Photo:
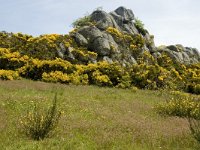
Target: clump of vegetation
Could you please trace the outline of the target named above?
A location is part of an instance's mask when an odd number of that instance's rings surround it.
[[[191,83],[186,86],[186,91],[190,92],[188,93],[200,94],[200,84],[196,83]]]
[[[87,15],[83,17],[76,20],[72,23],[72,26],[75,28],[79,28],[83,26],[87,26],[94,25],[94,23],[92,23],[91,18],[89,15]]]
[[[61,42],[64,46],[64,48],[68,48],[73,42],[72,38],[67,35],[49,34],[41,35],[38,37],[34,37],[24,34],[19,33],[13,34],[15,33],[8,34],[10,33],[4,33],[0,32],[0,48],[4,48],[8,49],[12,52],[14,52],[34,58],[49,60],[56,59],[54,58],[58,57],[57,52],[58,49],[60,49],[60,44]]]
[[[44,72],[42,75],[42,80],[46,82],[50,82],[57,83],[57,82],[64,83],[69,83],[69,76],[68,78],[67,74],[62,74],[64,73],[60,71],[57,71],[48,73]]]
[[[9,70],[0,70],[0,79],[5,80],[15,80],[20,79],[19,73],[15,71]]]
[[[145,35],[147,31],[147,30],[144,29],[144,25],[141,20],[140,20],[137,18],[136,17],[134,24],[135,26],[142,35]]]
[[[123,33],[121,32],[117,29],[112,27],[108,27],[106,30],[107,33],[111,34],[114,38],[116,42],[120,43],[120,45],[124,45],[123,46],[131,49],[135,49],[133,50],[137,49],[138,51],[144,46],[145,42],[144,38],[139,34],[132,35]]]
[[[20,119],[20,130],[28,137],[29,137],[34,140],[42,140],[50,135],[57,125],[61,115],[61,111],[58,110],[57,105],[57,93],[54,98],[52,106],[47,109],[49,110],[44,110],[40,108],[39,107],[38,105],[34,105],[34,106],[31,111],[30,109],[27,113],[27,114]]]
[[[175,116],[189,118],[187,117],[198,119],[200,119],[200,99],[194,98],[193,98],[190,96],[185,96],[181,95],[183,96],[176,96],[172,98],[168,101],[165,103],[159,104],[155,107],[157,112],[160,114],[164,115]],[[182,92],[177,92],[180,93]]]

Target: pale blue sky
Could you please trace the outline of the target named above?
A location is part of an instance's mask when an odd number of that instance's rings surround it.
[[[120,6],[124,6],[130,9],[132,9],[136,17],[143,21],[144,24],[151,34],[155,35],[155,41],[157,46],[163,44],[167,45],[172,44],[182,44],[185,46],[197,47],[200,51],[199,33],[200,35],[200,0],[0,0],[0,31],[16,32],[20,32],[34,35],[38,35],[48,33],[55,33],[66,34],[72,28],[71,23],[78,18],[83,16],[88,13],[91,13],[95,8],[99,7],[103,7],[103,11],[104,10],[108,12],[113,10]]]

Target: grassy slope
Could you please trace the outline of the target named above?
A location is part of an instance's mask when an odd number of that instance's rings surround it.
[[[166,99],[156,91],[140,90],[134,92],[130,90],[117,89],[113,88],[101,88],[93,86],[77,86],[56,84],[52,84],[23,80],[21,81],[0,81],[0,145],[1,149],[56,149],[111,149],[149,149],[182,149],[198,149],[198,145],[190,134],[187,121],[183,119],[172,117],[164,118],[156,114],[153,109],[154,105]],[[17,121],[20,115],[24,113],[32,101],[36,101],[46,105],[50,104],[56,90],[61,93],[59,97],[59,107],[65,112],[59,124],[54,136],[43,141],[36,142],[26,138],[19,134],[17,128],[18,126]]]

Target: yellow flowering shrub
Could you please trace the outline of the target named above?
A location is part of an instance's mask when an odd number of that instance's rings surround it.
[[[173,61],[172,60],[167,54],[163,53],[158,57],[157,56],[156,62],[157,60],[158,65],[163,67],[167,69],[171,69],[173,66]]]
[[[0,32],[0,47],[3,48],[7,48],[11,49],[12,53],[14,51],[19,51],[19,52],[23,51],[23,48],[24,50],[27,43],[27,40],[32,37],[32,36],[20,33],[15,33],[17,34],[12,33]]]
[[[176,116],[183,117],[189,117],[197,119],[200,119],[200,99],[197,100],[188,96],[184,96],[186,97],[177,97],[173,98],[165,103],[159,104],[155,107],[156,111],[161,114],[164,115]]]
[[[94,72],[98,70],[99,71],[101,75],[105,75],[108,76],[104,78],[107,78],[108,77],[111,82],[113,86],[117,86],[122,80],[122,77],[127,74],[126,73],[123,67],[115,63],[109,64],[108,62],[104,61],[103,62],[99,62],[96,64],[88,64],[86,67],[85,71],[88,75],[90,83],[94,84],[96,83],[93,83],[93,78],[92,80],[93,72]],[[111,85],[110,82],[109,85]]]
[[[20,79],[20,77],[17,71],[7,70],[0,70],[0,79],[5,80],[15,80]]]
[[[142,64],[138,65],[133,65],[131,72],[131,76],[133,84],[138,87],[140,88],[144,88],[155,89],[162,88],[168,86],[169,82],[168,81],[170,76],[170,72],[165,69],[166,68],[160,67],[160,66],[156,64],[157,65],[151,65]]]
[[[145,51],[141,54],[140,54],[138,58],[137,59],[138,64],[140,64],[153,65],[157,64],[157,62],[154,57],[149,53],[151,52]]]
[[[117,29],[112,27],[108,27],[106,30],[106,32],[107,32],[114,36],[118,37],[122,37],[124,35]]]
[[[29,59],[30,58],[26,55],[20,56],[22,55],[18,52],[11,52],[10,49],[4,48],[0,48],[0,69],[16,70],[16,69],[21,67],[25,65]]]
[[[55,34],[49,34],[45,35],[42,35],[38,37],[33,37],[28,39],[26,46],[26,50],[25,53],[30,56],[34,58],[49,60],[50,59],[55,59],[57,56],[57,50],[60,49],[60,43],[63,43],[66,48],[70,46],[71,42],[72,42],[71,39],[65,39],[64,36]]]
[[[129,49],[133,51],[133,52],[138,51],[139,53],[139,49],[140,49],[144,46],[145,42],[144,38],[141,36],[143,35],[137,34],[132,35],[124,33],[115,28],[111,27],[108,27],[106,30],[107,33],[111,34],[114,38],[114,39],[118,44],[119,42],[121,46],[122,45],[127,48],[131,48]]]
[[[76,60],[81,62],[84,63],[84,62],[87,63],[92,60],[96,60],[97,58],[97,56],[98,54],[94,52],[90,51],[89,51],[85,48],[80,49],[79,47],[78,49],[74,49],[72,52],[73,55],[75,56]]]
[[[96,72],[95,70],[92,74],[92,77],[93,81],[96,85],[103,86],[111,86],[112,84],[112,83],[107,75],[102,74],[98,69]]]
[[[130,74],[127,72],[125,72],[124,75],[121,76],[121,78],[119,78],[119,82],[116,86],[116,87],[121,88],[129,88],[133,85],[130,84],[132,83]]]
[[[73,72],[73,65],[69,62],[59,58],[54,59],[56,60],[46,60],[30,59],[28,63],[24,66],[19,69],[18,69],[21,76],[27,78],[29,78],[35,80],[40,80],[42,79],[42,75],[44,72],[48,73],[54,71],[62,71],[64,73],[68,73],[68,74]]]
[[[14,34],[12,33],[8,33],[0,32],[0,47],[3,48],[9,48],[11,52],[18,52],[24,55],[28,55],[30,57],[41,59],[46,59],[44,60],[50,59],[54,59],[58,56],[57,54],[57,50],[60,49],[61,49],[60,44],[61,43],[66,48],[70,47],[72,44],[75,45],[72,38],[68,35],[49,34],[38,36],[40,37],[34,37],[24,34],[18,33]]]
[[[53,72],[48,73],[44,72],[42,75],[42,80],[46,82],[50,82],[57,83],[57,82],[64,83],[69,83],[69,79],[70,80],[68,75],[63,73],[64,72],[59,71],[55,71]]]
[[[73,73],[69,75],[70,83],[77,85],[85,85],[89,84],[89,78],[87,74],[79,74],[78,72],[74,72],[76,73]]]

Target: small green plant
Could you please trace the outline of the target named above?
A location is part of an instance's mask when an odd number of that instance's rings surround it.
[[[86,16],[85,16],[76,20],[72,23],[72,25],[74,28],[78,28],[83,26],[92,25],[92,23],[89,15],[88,15]]]
[[[191,133],[196,140],[200,143],[200,120],[197,120],[190,118],[188,120]]]
[[[140,21],[137,17],[135,20],[134,26],[135,24],[135,26],[142,35],[145,35],[147,31],[144,29],[144,25],[141,20]]]
[[[55,94],[55,95],[52,106],[47,109],[46,111],[39,109],[39,106],[35,104],[32,110],[28,111],[26,115],[20,119],[20,125],[22,133],[23,133],[28,137],[29,137],[34,140],[42,140],[50,135],[57,125],[61,115],[61,110],[60,112],[57,108],[57,94]]]

